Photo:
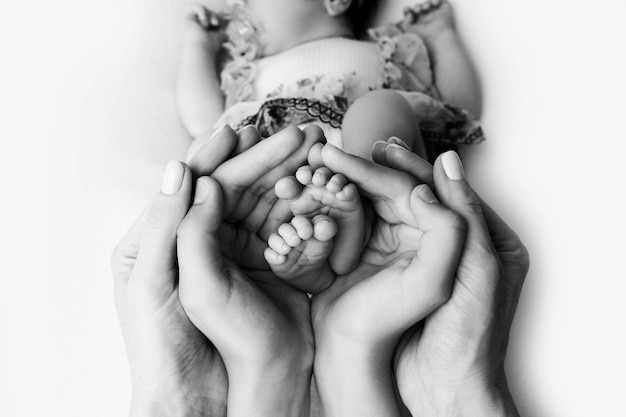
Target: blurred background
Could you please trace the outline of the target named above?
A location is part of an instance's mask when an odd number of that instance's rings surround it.
[[[0,207],[0,416],[126,416],[130,397],[128,365],[113,303],[109,258],[112,248],[159,188],[161,175],[168,159],[183,159],[189,140],[178,121],[173,95],[183,1],[150,0],[91,2],[75,0],[2,2],[0,6],[0,185],[4,195]],[[626,36],[623,1],[592,3],[577,0],[455,1],[458,26],[481,74],[485,92],[484,127],[489,140],[475,148],[462,150],[468,176],[475,188],[518,233],[530,250],[532,263],[512,333],[508,363],[511,386],[523,416],[559,416],[620,415],[626,386],[626,329],[625,215],[624,110],[626,62],[622,44]]]

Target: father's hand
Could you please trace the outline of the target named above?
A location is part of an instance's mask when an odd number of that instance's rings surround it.
[[[116,248],[111,259],[115,282],[115,301],[123,332],[132,376],[133,392],[130,415],[134,417],[153,415],[226,416],[227,377],[222,359],[213,346],[199,330],[190,322],[179,301],[176,247],[176,231],[190,204],[192,183],[191,172],[183,163],[173,161],[168,164],[164,178],[163,190],[132,227]],[[215,149],[215,155],[219,155],[219,149]]]

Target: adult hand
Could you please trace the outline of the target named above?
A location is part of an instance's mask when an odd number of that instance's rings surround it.
[[[204,335],[190,322],[179,301],[177,260],[176,255],[176,231],[189,206],[192,190],[191,172],[183,163],[169,162],[164,178],[163,190],[132,227],[116,248],[112,256],[112,266],[115,282],[115,301],[124,336],[131,371],[133,390],[130,416],[153,415],[226,416],[227,376],[221,357]],[[220,155],[224,154],[224,147],[219,144],[215,149],[213,165],[219,163]]]
[[[229,415],[307,415],[309,404],[309,389],[313,356],[313,336],[310,321],[310,307],[307,295],[282,282],[269,271],[265,271],[253,257],[262,254],[265,244],[261,237],[262,231],[272,219],[276,199],[272,191],[276,180],[293,172],[305,160],[310,146],[320,138],[317,129],[302,131],[292,127],[260,142],[258,137],[246,142],[252,146],[218,167],[210,177],[202,177],[197,181],[194,202],[178,230],[178,245],[180,276],[180,298],[186,312],[192,321],[216,346],[224,359],[229,379]],[[235,133],[227,129],[219,135]]]
[[[288,206],[276,197],[274,190],[275,183],[281,178],[292,174],[305,162],[310,148],[316,143],[325,140],[322,130],[316,126],[310,126],[301,131],[295,127],[289,127],[270,137],[262,140],[257,130],[253,127],[246,127],[236,134],[230,127],[226,126],[211,137],[190,160],[189,164],[196,177],[211,175],[217,182],[224,193],[224,208],[225,220],[220,227],[219,233],[223,251],[239,266],[257,270],[270,270],[263,256],[269,235],[277,229],[279,225],[289,220],[292,216]],[[215,158],[212,143],[226,141],[230,150],[230,159],[215,169],[211,161]]]
[[[427,185],[418,185],[411,176],[345,153],[327,144],[321,152],[321,162],[334,172],[343,174],[360,187],[361,191],[371,199],[378,217],[369,242],[356,269],[348,275],[339,277],[328,289],[313,297],[313,321],[316,343],[315,375],[322,406],[328,415],[398,415],[399,409],[394,397],[392,373],[392,356],[399,339],[406,330],[429,314],[448,299],[459,256],[463,247],[465,232],[464,223],[459,216],[439,203]]]
[[[472,415],[517,416],[517,411],[507,386],[504,365],[509,333],[523,282],[529,266],[528,253],[516,235],[472,189],[466,180],[460,160],[454,152],[448,152],[437,159],[433,168],[414,154],[404,151],[398,146],[378,145],[373,155],[375,161],[408,172],[425,183],[434,178],[434,187],[440,200],[464,218],[468,226],[467,240],[460,259],[451,299],[404,336],[396,351],[396,377],[401,396],[413,415],[437,416],[445,414]]]

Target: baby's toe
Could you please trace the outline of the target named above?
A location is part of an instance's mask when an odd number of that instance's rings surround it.
[[[292,249],[278,233],[272,233],[268,239],[268,246],[277,253],[281,255],[287,255]]]
[[[338,232],[338,228],[336,222],[330,217],[326,215],[318,215],[313,218],[313,226],[314,230],[313,237],[319,241],[324,242],[332,239]]]
[[[267,262],[271,265],[277,265],[275,266],[281,265],[286,262],[287,257],[278,253],[272,249],[273,248],[267,247],[264,252],[264,256]]]
[[[311,166],[301,166],[296,172],[295,176],[299,183],[303,185],[307,185],[311,183],[313,175],[313,170]]]
[[[303,216],[296,216],[291,220],[291,225],[294,229],[295,232],[299,238],[303,240],[307,240],[314,236],[314,227],[310,220]]]
[[[288,223],[285,223],[280,225],[278,230],[278,234],[284,241],[287,245],[293,248],[300,244],[302,239],[300,237],[296,229],[293,225]]]
[[[349,183],[338,192],[336,194],[336,199],[343,201],[359,201],[360,197],[358,189],[355,184]]]
[[[298,197],[301,193],[303,189],[302,185],[298,181],[295,177],[291,176],[289,177],[285,177],[277,181],[275,185],[275,192],[277,197],[284,200],[292,200]]]
[[[323,144],[318,142],[313,145],[309,151],[308,155],[307,160],[310,166],[315,167],[319,167],[323,166],[323,163],[321,155],[322,150],[324,146]]]
[[[321,168],[316,169],[313,175],[312,180],[313,185],[318,186],[322,186],[326,185],[333,174],[328,168],[324,167],[319,167]]]
[[[346,185],[348,183],[347,179],[344,175],[340,174],[336,174],[331,177],[326,186],[326,188],[329,192],[333,193],[337,193],[343,189]]]

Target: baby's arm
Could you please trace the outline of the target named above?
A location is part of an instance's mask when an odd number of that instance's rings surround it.
[[[435,85],[442,99],[451,104],[467,110],[475,116],[480,117],[482,109],[482,98],[480,85],[475,69],[465,48],[461,41],[455,28],[452,6],[445,0],[430,0],[411,8],[415,20],[413,24],[406,22],[405,30],[417,33],[424,41],[429,50],[434,76]]]
[[[177,81],[177,100],[180,117],[183,124],[189,133],[196,138],[210,131],[224,110],[224,99],[220,87],[220,82],[217,64],[217,57],[224,39],[223,31],[220,30],[220,19],[213,13],[202,6],[195,4],[191,8],[185,20],[185,30],[183,50]]]

